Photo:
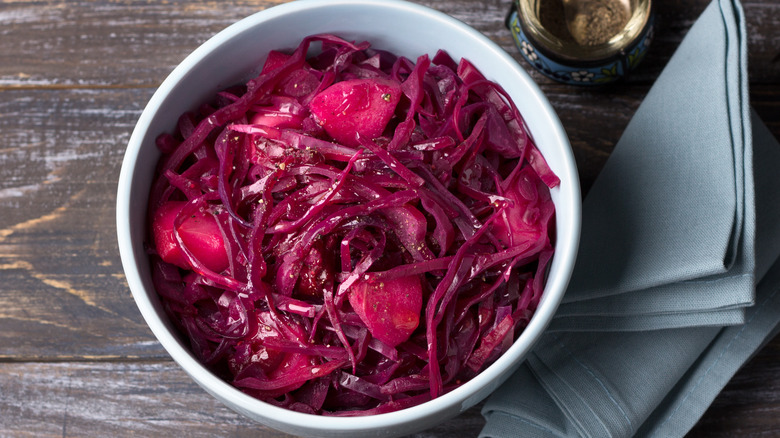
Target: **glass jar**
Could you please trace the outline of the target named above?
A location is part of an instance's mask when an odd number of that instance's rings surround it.
[[[627,76],[643,59],[653,37],[654,14],[651,0],[515,0],[506,22],[523,57],[535,68],[550,78],[567,84],[586,85],[606,84]]]

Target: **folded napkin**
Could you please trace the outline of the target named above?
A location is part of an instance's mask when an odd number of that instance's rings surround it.
[[[780,263],[774,264],[780,254],[780,177],[774,168],[780,160],[780,146],[749,107],[747,87],[747,56],[744,17],[738,0],[714,0],[697,20],[635,114],[583,204],[583,227],[579,258],[566,297],[549,329],[518,372],[488,399],[482,412],[487,421],[480,437],[577,437],[682,436],[695,424],[717,394],[746,360],[776,333],[780,316]]]
[[[754,204],[749,136],[749,117],[746,70],[746,41],[740,6],[731,0],[712,2],[691,30],[639,108],[583,203],[582,242],[571,284],[551,330],[639,330],[687,326],[736,324],[744,321],[744,308],[754,303]]]

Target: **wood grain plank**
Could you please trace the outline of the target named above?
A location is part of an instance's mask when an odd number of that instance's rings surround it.
[[[3,140],[0,152],[0,279],[4,288],[0,298],[0,357],[43,359],[56,357],[127,356],[164,356],[134,305],[123,276],[116,243],[115,212],[116,180],[127,140],[142,107],[151,94],[152,89],[68,90],[0,90],[0,130]]]
[[[216,33],[236,21],[258,11],[282,2],[281,0],[232,1],[230,7],[218,7],[214,2],[202,1],[50,1],[0,2],[0,87],[44,87],[67,86],[89,87],[122,86],[156,86],[187,54]],[[656,77],[695,19],[710,1],[658,0],[656,6],[658,21],[656,36],[647,58],[631,79],[630,83],[648,83]],[[750,73],[752,82],[773,83],[780,77],[780,36],[776,30],[780,27],[780,3],[754,1],[744,2],[750,38],[751,60]],[[510,0],[413,0],[419,3],[447,13],[471,25],[492,39],[524,65],[538,83],[552,83],[522,61],[503,22],[511,4]]]
[[[120,84],[124,86],[155,86],[190,52],[218,31],[239,19],[280,2],[267,0],[232,2],[230,7],[220,7],[214,2],[158,1],[25,1],[0,3],[0,86],[107,86]]]
[[[29,363],[0,363],[0,436],[162,436],[170,434],[177,436],[248,436],[282,438],[286,435],[270,429],[231,411],[201,389],[174,363],[169,361],[127,362]],[[701,423],[688,434],[688,438],[712,438],[772,436],[780,431],[780,426],[774,413],[780,411],[780,402],[776,395],[780,390],[780,342],[774,341],[742,370],[716,401]],[[437,427],[414,435],[418,438],[462,436],[477,436],[484,423],[478,406]]]
[[[0,364],[0,385],[3,389],[0,401],[0,436],[129,436],[223,436],[228,435],[272,437],[286,436],[253,422],[226,408],[198,387],[172,362],[136,363],[12,363]]]
[[[12,87],[81,86],[155,86],[192,50],[222,29],[244,17],[284,1],[277,0],[233,1],[229,7],[220,7],[216,2],[158,1],[91,1],[3,2],[0,6],[0,86]],[[495,24],[503,19],[506,4],[500,1],[482,2],[460,1],[427,1],[462,18],[472,17],[474,25],[484,30],[501,29]]]
[[[71,436],[139,436],[146,437],[175,436],[200,437],[227,436],[238,437],[279,438],[290,436],[264,426],[232,411],[194,384],[173,362],[163,361],[125,363],[109,362],[61,363],[0,363],[0,436],[66,437]],[[449,436],[476,436],[484,424],[478,406],[441,425],[414,436],[419,438]]]

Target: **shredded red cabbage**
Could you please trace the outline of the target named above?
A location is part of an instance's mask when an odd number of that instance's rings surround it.
[[[258,77],[219,93],[212,102],[182,116],[174,133],[160,135],[157,142],[163,154],[149,198],[150,252],[154,284],[167,311],[197,356],[211,370],[246,393],[273,404],[308,413],[347,416],[388,412],[419,404],[452,390],[480,372],[504,352],[527,324],[539,302],[552,249],[554,207],[548,190],[559,183],[533,142],[515,105],[500,86],[490,81],[465,59],[456,62],[444,51],[414,61],[328,34],[306,37],[293,53],[271,52]]]

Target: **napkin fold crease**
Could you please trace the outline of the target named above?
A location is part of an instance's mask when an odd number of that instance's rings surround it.
[[[714,0],[694,24],[637,111],[583,203],[583,231],[578,260],[567,294],[552,324],[518,371],[488,399],[482,411],[487,421],[480,437],[579,437],[682,436],[693,427],[731,377],[763,345],[778,332],[780,316],[780,206],[780,178],[775,169],[780,160],[780,145],[750,108],[747,86],[747,54],[744,18],[739,0]]]
[[[744,323],[744,308],[754,303],[754,230],[751,153],[747,137],[750,122],[746,77],[747,55],[744,23],[739,3],[724,0],[711,3],[694,25],[642,103],[584,201],[581,248],[569,289],[549,330],[556,331],[593,330],[645,330],[705,325],[710,326]]]

